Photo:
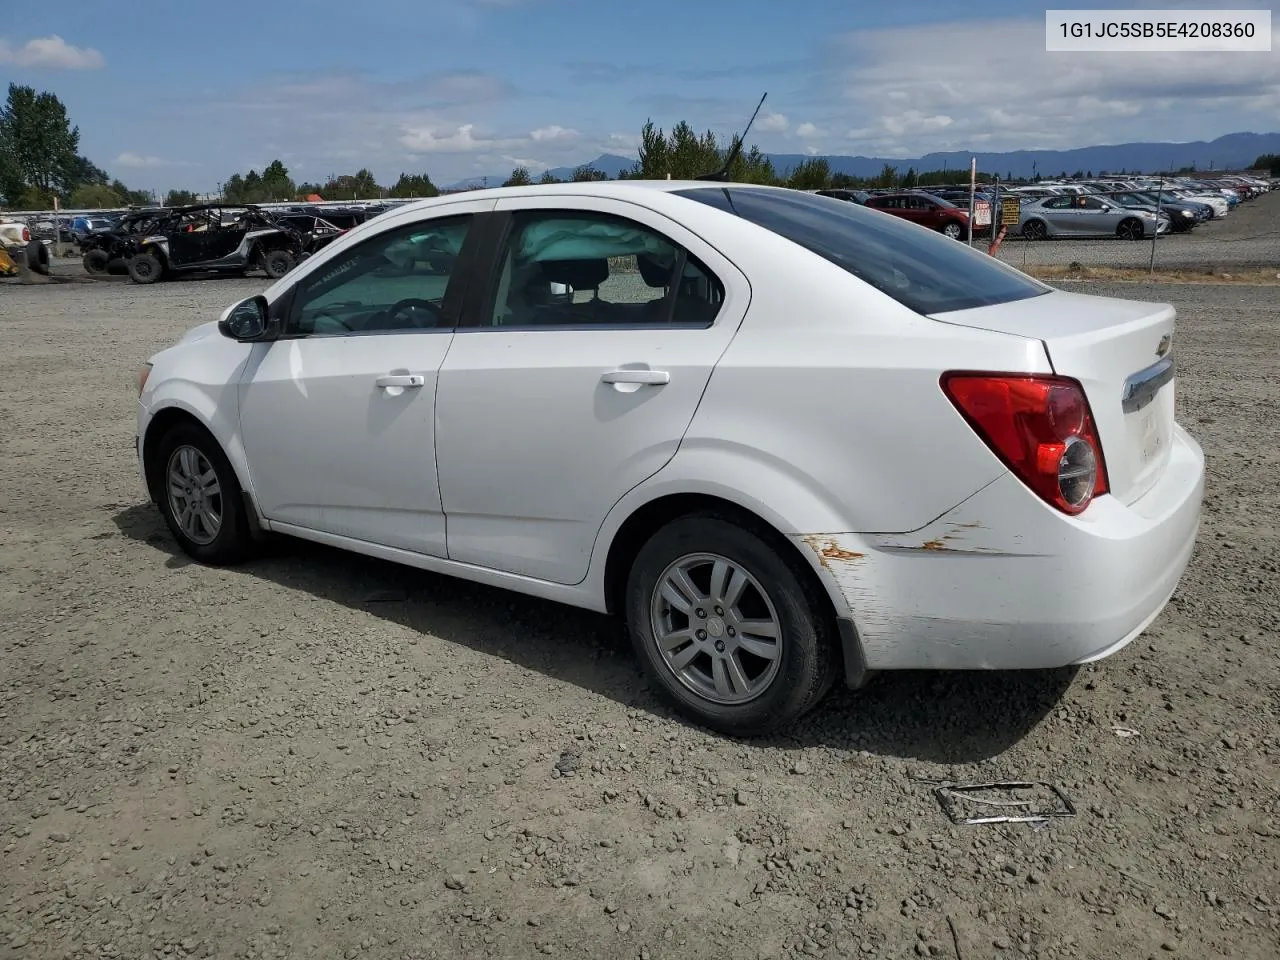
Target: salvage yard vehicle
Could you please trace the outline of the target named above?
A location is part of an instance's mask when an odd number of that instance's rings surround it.
[[[945,199],[930,194],[902,192],[868,197],[864,202],[865,206],[882,211],[939,231],[949,238],[958,240],[967,234],[969,222],[968,211]]]
[[[49,250],[42,240],[34,236],[26,223],[5,217],[0,214],[0,276],[16,276],[19,272],[19,262],[25,263],[32,271],[47,276],[51,271]]]
[[[215,204],[203,204],[174,208],[156,224],[151,233],[137,238],[136,249],[127,261],[129,277],[136,283],[147,284],[177,275],[199,273],[217,273],[243,275],[250,269],[259,268],[271,279],[283,278],[303,256],[305,243],[301,233],[267,213],[252,206]]]
[[[1165,233],[1170,229],[1169,217],[1144,210],[1127,208],[1099,196],[1092,196],[1064,194],[1023,200],[1021,205],[1019,231],[1028,241],[1060,237],[1113,237],[1134,241]]]
[[[854,203],[771,186],[631,180],[506,188],[418,201],[354,228],[275,283],[155,354],[139,373],[136,448],[142,482],[183,552],[214,566],[247,559],[262,536],[281,533],[625,618],[642,669],[686,717],[734,736],[780,730],[815,705],[837,681],[855,688],[882,669],[1054,668],[1100,660],[1123,648],[1153,621],[1177,587],[1195,544],[1205,477],[1201,448],[1174,419],[1174,307],[1058,291],[967,245]]]
[[[85,235],[80,242],[82,265],[89,276],[127,275],[129,260],[137,253],[140,240],[160,229],[170,213],[169,208],[149,208],[128,212],[107,229],[93,231]]]

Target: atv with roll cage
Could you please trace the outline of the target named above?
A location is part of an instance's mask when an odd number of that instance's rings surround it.
[[[301,232],[264,210],[253,205],[201,204],[170,209],[147,234],[134,235],[133,250],[127,261],[127,270],[132,282],[148,284],[170,277],[194,274],[217,274],[243,276],[251,269],[260,269],[272,280],[282,277],[309,252],[307,240]]]

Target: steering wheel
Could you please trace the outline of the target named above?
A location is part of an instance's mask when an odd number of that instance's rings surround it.
[[[441,315],[441,308],[434,303],[423,298],[403,298],[391,306],[385,314],[391,328],[431,328],[437,326]]]

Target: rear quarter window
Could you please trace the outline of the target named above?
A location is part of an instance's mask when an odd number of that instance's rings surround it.
[[[800,191],[751,187],[710,187],[675,190],[677,195],[721,209],[778,234],[855,275],[913,311],[927,315],[1000,304],[1039,296],[1053,289],[964,244],[895,216],[861,206]]]

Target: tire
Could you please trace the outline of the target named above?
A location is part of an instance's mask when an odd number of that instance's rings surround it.
[[[143,252],[132,256],[128,262],[128,274],[133,282],[141,284],[148,284],[155,283],[163,279],[164,269],[160,259],[151,253]]]
[[[249,556],[253,544],[240,485],[233,469],[217,442],[205,429],[188,421],[174,426],[160,439],[153,459],[148,458],[151,484],[165,522],[184,553],[203,564],[226,565],[239,562]],[[216,489],[193,495],[211,471]]]
[[[264,253],[262,259],[262,266],[267,276],[273,280],[281,278],[292,269],[296,261],[289,251],[276,249],[278,250],[269,250]]]
[[[1144,226],[1142,222],[1135,218],[1126,218],[1119,223],[1116,230],[1117,236],[1121,239],[1132,241],[1138,241],[1144,238],[1145,232]]]
[[[963,225],[956,221],[952,221],[945,224],[942,228],[941,232],[949,238],[956,240],[961,239],[964,233],[964,229]]]
[[[29,269],[37,274],[48,276],[51,270],[48,247],[41,240],[31,240],[26,247],[26,258]]]
[[[1043,221],[1037,220],[1030,220],[1022,226],[1021,232],[1024,237],[1029,240],[1043,240],[1047,238],[1047,228]]]
[[[85,270],[90,276],[105,276],[109,274],[110,258],[106,251],[101,249],[91,249],[82,256],[82,263]]]
[[[799,558],[789,560],[764,538],[736,522],[714,513],[701,513],[680,518],[659,529],[640,549],[628,576],[625,613],[634,648],[644,672],[681,714],[696,722],[730,736],[758,736],[776,732],[809,711],[829,690],[837,677],[839,659],[830,624],[815,589],[804,579]],[[673,569],[693,568],[688,580],[707,598],[717,592],[711,582],[715,560],[745,574],[748,581],[735,604],[717,607],[712,598],[691,606],[688,618],[674,609],[660,587]],[[776,638],[771,644],[764,630],[749,640],[753,649],[773,653],[765,658],[737,645],[744,640],[741,624],[746,618],[759,623],[771,621]],[[706,626],[663,655],[658,636],[683,627],[693,631],[695,623]],[[714,659],[725,665],[723,680],[729,683],[729,659],[737,664],[739,683],[716,690]],[[667,660],[689,654],[685,662]]]

